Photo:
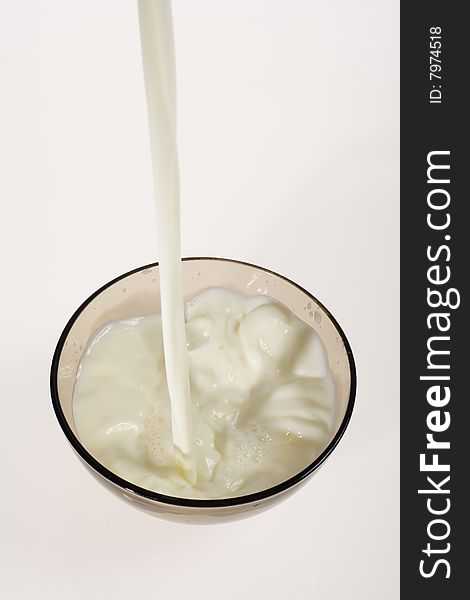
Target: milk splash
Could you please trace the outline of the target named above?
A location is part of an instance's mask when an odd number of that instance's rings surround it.
[[[325,448],[330,438],[335,412],[335,391],[324,347],[318,334],[281,304],[263,295],[246,297],[223,288],[210,288],[199,293],[186,306],[186,324],[192,399],[192,420],[195,438],[194,454],[197,473],[197,482],[193,485],[175,467],[171,430],[171,410],[165,374],[160,314],[156,314],[109,322],[95,336],[84,353],[74,392],[74,420],[82,442],[89,452],[111,471],[140,487],[176,497],[197,498],[224,498],[244,495],[267,489],[288,479],[309,465]]]

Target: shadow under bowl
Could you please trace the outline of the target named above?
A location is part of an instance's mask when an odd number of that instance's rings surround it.
[[[353,355],[348,340],[333,316],[314,296],[292,281],[267,269],[240,261],[217,258],[185,258],[182,265],[184,297],[187,301],[208,287],[223,287],[243,295],[265,294],[283,304],[318,333],[324,344],[336,391],[336,407],[333,427],[322,451],[308,466],[285,481],[271,488],[247,495],[222,499],[192,499],[169,496],[145,489],[123,479],[108,469],[93,457],[80,442],[73,416],[73,390],[79,363],[90,339],[109,321],[154,313],[160,310],[159,275],[158,264],[150,264],[128,272],[111,281],[95,292],[81,305],[68,322],[58,342],[52,362],[50,383],[53,408],[64,434],[85,466],[108,489],[133,506],[153,515],[170,520],[188,523],[215,523],[239,519],[269,508],[289,496],[310,478],[335,448],[347,428],[354,405],[356,389],[356,373]]]

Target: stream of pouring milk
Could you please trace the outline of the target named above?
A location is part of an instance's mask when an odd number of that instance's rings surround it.
[[[139,0],[138,4],[143,62],[148,111],[159,246],[159,263],[162,327],[167,381],[171,403],[171,422],[176,461],[182,468],[189,482],[196,483],[196,472],[194,454],[194,440],[191,416],[191,404],[183,301],[181,263],[180,226],[179,173],[176,134],[176,77],[172,17],[170,0]]]

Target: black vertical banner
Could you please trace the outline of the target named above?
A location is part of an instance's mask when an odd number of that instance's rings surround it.
[[[428,0],[401,3],[401,546],[401,598],[450,599],[466,597],[468,522],[470,497],[465,494],[470,455],[469,386],[464,383],[470,379],[470,330],[467,313],[470,271],[470,221],[467,217],[470,195],[465,185],[470,175],[469,129],[470,105],[467,97],[470,29],[464,14],[466,3]]]

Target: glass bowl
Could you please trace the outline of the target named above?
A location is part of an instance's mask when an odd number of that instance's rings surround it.
[[[128,272],[111,281],[95,292],[81,305],[68,322],[58,342],[52,362],[50,382],[53,407],[62,430],[78,456],[93,476],[110,490],[133,506],[153,515],[171,520],[189,523],[213,523],[239,519],[266,509],[286,498],[307,481],[324,462],[334,449],[343,435],[350,419],[355,399],[356,385],[356,372],[352,352],[346,336],[332,315],[313,295],[285,277],[258,266],[234,260],[217,258],[185,258],[182,266],[184,295],[186,301],[208,287],[224,287],[245,295],[265,294],[282,303],[320,335],[326,350],[336,392],[336,410],[333,428],[322,452],[304,469],[278,485],[252,494],[224,499],[192,499],[167,496],[140,487],[119,477],[97,461],[80,442],[73,419],[72,398],[78,365],[89,340],[108,321],[153,313],[160,310],[159,281],[159,264],[150,264]]]

